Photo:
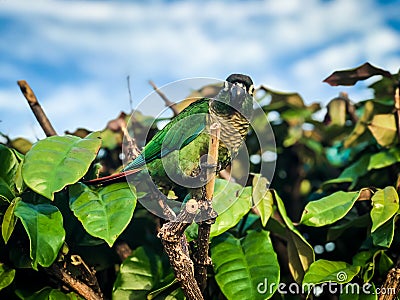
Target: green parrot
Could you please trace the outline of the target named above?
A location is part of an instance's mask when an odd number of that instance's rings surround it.
[[[141,153],[131,162],[120,173],[88,181],[87,184],[108,184],[130,176],[137,177],[135,186],[142,185],[144,174],[149,176],[157,188],[163,188],[167,190],[182,191],[175,194],[185,196],[188,190],[192,191],[200,188],[205,185],[204,178],[204,170],[211,167],[206,164],[209,142],[209,126],[217,121],[221,127],[217,166],[219,170],[225,169],[236,155],[248,132],[253,108],[254,85],[250,77],[242,74],[232,74],[226,80],[224,86],[215,98],[203,98],[192,103],[176,116],[146,144]]]

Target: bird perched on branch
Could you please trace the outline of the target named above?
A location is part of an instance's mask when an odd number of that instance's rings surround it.
[[[254,86],[250,77],[242,74],[232,74],[226,80],[224,86],[215,98],[202,98],[191,104],[183,110],[176,116],[146,144],[142,152],[119,173],[105,177],[87,181],[86,184],[108,184],[122,179],[134,173],[143,174],[148,174],[156,185],[170,189],[181,187],[192,189],[198,188],[206,183],[201,175],[203,170],[214,166],[207,166],[205,162],[209,143],[209,127],[213,122],[221,125],[217,167],[222,170],[230,164],[231,159],[235,157],[247,134],[253,109],[253,102]]]

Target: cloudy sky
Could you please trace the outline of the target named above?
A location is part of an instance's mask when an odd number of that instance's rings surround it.
[[[307,103],[318,101],[326,102],[345,89],[355,101],[371,96],[362,83],[353,88],[332,88],[321,81],[334,70],[354,67],[366,61],[395,73],[400,68],[400,1],[336,0],[196,1],[30,1],[0,0],[0,132],[13,137],[23,136],[33,140],[43,135],[16,83],[20,79],[25,79],[31,85],[58,133],[82,127],[95,130],[104,128],[108,120],[117,116],[121,110],[130,111],[126,77],[130,75],[134,108],[153,90],[148,83],[151,78],[159,87],[184,78],[207,77],[223,79],[233,71],[251,75],[256,85],[263,84],[275,90],[299,92]]]

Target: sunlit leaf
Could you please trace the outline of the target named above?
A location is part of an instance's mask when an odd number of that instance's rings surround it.
[[[82,184],[76,184],[70,188],[70,207],[87,232],[93,236],[98,237],[106,241],[110,248],[129,223],[133,215],[137,200],[136,194],[133,187],[131,187],[126,183],[118,183],[95,189],[92,189]]]
[[[15,275],[15,269],[13,269],[9,268],[2,263],[0,263],[0,290],[1,290],[8,286],[13,282]]]
[[[17,204],[21,199],[20,197],[16,197],[10,204],[5,213],[3,217],[2,225],[1,226],[2,232],[2,236],[5,242],[6,243],[7,243],[15,227],[17,220],[14,214],[15,207]]]
[[[397,135],[397,129],[396,122],[394,114],[379,114],[374,116],[371,122],[368,126],[368,130],[369,129],[376,140],[381,146],[386,147],[392,145],[396,139]]]
[[[34,191],[52,200],[54,199],[54,193],[62,189],[67,185],[77,182],[88,170],[91,163],[95,158],[101,144],[99,133],[95,132],[82,139],[75,136],[53,136],[37,142],[26,155],[23,165],[22,172],[23,178],[26,184]]]
[[[252,194],[254,204],[260,213],[262,225],[265,227],[273,211],[273,197],[271,192],[268,188],[268,181],[265,177],[261,177],[261,174],[256,174],[253,179],[253,184],[252,182],[253,187]]]
[[[372,225],[371,232],[373,232],[394,216],[394,215],[399,209],[399,198],[397,193],[394,187],[389,186],[385,188],[376,192],[372,198],[372,209],[370,213],[372,221]]]
[[[359,194],[358,192],[346,192],[340,191],[327,196],[322,198],[318,200],[312,201],[307,204],[303,212],[300,223],[310,226],[318,227],[328,225],[333,223],[344,217],[350,210],[353,206],[355,202],[358,198]]]

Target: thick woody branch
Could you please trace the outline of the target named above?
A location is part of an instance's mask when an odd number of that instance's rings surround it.
[[[161,240],[165,251],[169,258],[171,266],[174,270],[176,279],[180,282],[181,287],[185,295],[188,300],[202,300],[203,297],[195,279],[194,274],[193,263],[189,255],[188,245],[184,231],[193,221],[198,209],[198,205],[196,200],[190,199],[178,215],[175,220],[165,223],[158,234],[158,236]]]
[[[153,88],[156,93],[162,98],[165,103],[165,105],[171,109],[173,111],[174,115],[175,116],[179,114],[179,112],[176,107],[175,103],[171,102],[163,92],[159,90],[159,89],[155,84],[154,82],[150,80],[149,83]]]
[[[25,80],[20,80],[17,82],[30,107],[36,118],[46,135],[47,136],[53,136],[57,135],[56,131],[55,130],[44,112],[35,95],[33,91]]]
[[[398,299],[397,296],[399,294],[400,290],[400,271],[399,264],[397,264],[397,266],[391,269],[387,275],[385,282],[381,285],[380,291],[385,291],[380,294],[380,295],[378,299],[381,300],[393,300]]]
[[[211,225],[213,224],[217,215],[212,206],[212,201],[213,197],[216,173],[215,170],[217,166],[218,158],[218,151],[220,135],[220,125],[217,123],[213,123],[210,127],[210,137],[207,161],[207,166],[215,166],[215,168],[208,168],[207,170],[208,174],[207,179],[209,179],[205,187],[205,193],[203,198],[199,201],[200,217],[198,233],[197,247],[197,251],[194,256],[195,268],[195,276],[201,291],[204,291],[206,287],[207,275],[207,268],[212,264],[211,259],[208,255],[209,249],[209,241]]]

